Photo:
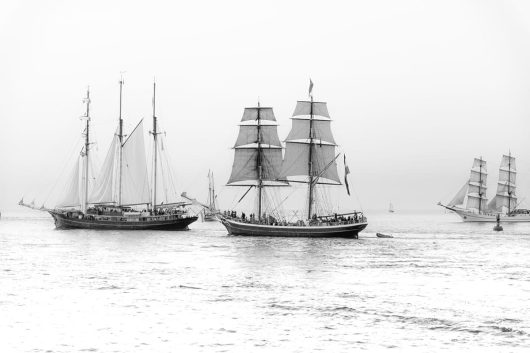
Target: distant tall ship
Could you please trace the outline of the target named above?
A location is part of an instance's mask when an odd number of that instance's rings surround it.
[[[330,124],[331,120],[325,102],[314,102],[311,94],[312,82],[310,88],[311,101],[298,101],[292,119],[292,128],[287,138],[284,158],[282,159],[282,145],[278,136],[276,119],[272,108],[260,106],[245,108],[241,122],[239,134],[234,148],[235,154],[231,175],[228,182],[228,186],[239,186],[248,188],[243,197],[255,188],[257,203],[256,207],[247,214],[243,213],[239,215],[235,212],[225,212],[220,215],[220,220],[230,234],[253,236],[304,237],[346,237],[357,238],[359,233],[367,226],[367,220],[361,212],[355,212],[338,214],[327,211],[325,206],[332,201],[321,186],[337,186],[342,185],[338,174],[336,161],[341,154],[335,154],[336,144],[331,131]],[[282,201],[274,202],[278,195],[269,194],[266,190],[290,186],[290,182],[307,184],[306,203],[296,211],[299,216],[297,220],[289,220],[279,211]],[[346,174],[350,172],[345,169],[345,181],[347,186]]]
[[[206,205],[209,206],[204,208],[203,213],[203,219],[208,222],[213,221],[217,221],[217,214],[219,213],[217,203],[217,196],[215,192],[215,188],[214,177],[213,172],[209,171],[208,174],[208,181],[209,185],[208,192],[208,197]]]
[[[475,158],[471,170],[470,177],[451,201],[446,206],[440,202],[437,204],[456,213],[461,217],[464,222],[496,222],[498,215],[501,222],[530,222],[530,210],[518,208],[516,189],[516,165],[515,158],[510,154],[502,156],[499,172],[496,195],[488,204],[487,191],[487,163],[481,158]]]
[[[390,202],[388,211],[389,213],[393,213],[395,212],[394,207],[392,203],[393,202]]]
[[[125,140],[123,130],[122,107],[122,94],[123,80],[120,80],[120,105],[118,126],[99,175],[89,189],[90,127],[90,91],[84,100],[86,104],[84,139],[84,145],[79,156],[74,165],[69,185],[65,190],[61,201],[52,209],[41,207],[40,209],[49,212],[54,219],[57,228],[109,229],[118,230],[180,230],[187,229],[188,225],[197,220],[196,216],[190,215],[185,202],[164,203],[159,201],[161,191],[157,184],[161,178],[158,171],[163,165],[158,158],[163,149],[159,136],[157,118],[155,114],[155,100],[156,84],[153,85],[153,129],[150,133],[153,137],[153,152],[151,185],[149,185],[148,170],[144,142],[143,120],[142,119]],[[31,206],[24,204],[22,199],[20,205]]]

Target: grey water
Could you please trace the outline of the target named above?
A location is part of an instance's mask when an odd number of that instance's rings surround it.
[[[344,239],[253,238],[228,236],[221,224],[196,222],[186,232],[124,232],[81,230],[56,230],[50,217],[43,214],[4,213],[0,223],[0,352],[226,352],[272,351],[277,352],[335,352],[392,350],[409,352],[458,351],[504,352],[525,351],[530,347],[530,224],[505,224],[503,233],[492,232],[493,224],[463,224],[455,215],[440,213],[367,213],[371,224],[358,240]],[[393,239],[378,239],[375,232],[392,233]]]

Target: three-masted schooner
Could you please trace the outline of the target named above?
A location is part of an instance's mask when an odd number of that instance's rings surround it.
[[[272,108],[260,106],[245,108],[241,122],[239,134],[234,148],[235,154],[232,172],[227,185],[249,187],[244,196],[252,189],[256,188],[257,198],[257,205],[250,215],[240,214],[232,211],[220,213],[220,220],[230,234],[237,235],[295,237],[346,237],[357,238],[359,233],[367,226],[367,220],[362,212],[340,213],[326,213],[325,207],[320,207],[315,191],[321,186],[342,185],[338,174],[336,161],[340,154],[335,155],[336,144],[332,134],[330,124],[331,120],[325,102],[315,102],[310,93],[311,101],[298,101],[292,118],[292,128],[286,140],[285,157],[281,158],[283,148],[277,133],[277,123]],[[265,189],[290,186],[291,183],[307,183],[307,196],[305,205],[297,210],[304,212],[305,216],[300,217],[294,222],[282,217],[276,209],[269,207],[267,213],[264,209]]]
[[[148,170],[144,142],[143,119],[126,138],[123,131],[122,104],[122,96],[123,80],[120,80],[120,102],[118,126],[99,174],[91,188],[89,188],[90,126],[90,91],[84,100],[86,104],[84,139],[84,145],[71,175],[71,181],[61,202],[52,209],[46,209],[53,217],[57,228],[109,229],[120,230],[180,230],[187,229],[189,224],[196,221],[198,217],[190,214],[185,202],[164,203],[159,201],[160,188],[156,185],[159,179],[158,170],[163,166],[158,159],[158,155],[163,149],[159,140],[160,134],[155,109],[156,84],[153,84],[153,129],[150,133],[153,137],[153,153],[151,183],[149,183]]]
[[[515,158],[510,154],[502,156],[499,172],[496,194],[492,200],[488,203],[487,192],[487,163],[481,158],[475,158],[470,173],[470,177],[451,201],[446,206],[440,202],[437,204],[456,213],[461,217],[464,222],[496,222],[498,216],[501,222],[530,222],[530,210],[520,209],[517,201],[516,188],[516,165]]]

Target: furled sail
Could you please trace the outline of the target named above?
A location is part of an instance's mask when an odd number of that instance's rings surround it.
[[[91,193],[88,199],[89,203],[95,204],[96,203],[113,203],[116,201],[116,197],[114,193],[115,177],[115,172],[117,169],[117,161],[119,142],[118,134],[115,134],[108,151],[101,169]]]
[[[273,185],[278,185],[277,181],[280,177],[282,158],[282,147],[278,136],[276,123],[270,123],[276,121],[272,108],[264,107],[255,107],[251,108],[245,108],[239,133],[235,146],[235,156],[231,175],[227,185],[256,185],[260,179],[259,162],[261,165],[261,179],[264,186]],[[267,124],[261,124],[262,119],[267,120]]]
[[[131,205],[146,204],[150,203],[150,191],[144,141],[143,120],[141,120],[123,144],[122,149],[122,186],[121,205]]]
[[[322,102],[314,102],[298,101],[292,118],[292,128],[286,140],[286,150],[281,173],[282,175],[290,180],[303,181],[308,181],[309,173],[309,157],[311,148],[312,175],[315,177],[320,175],[319,183],[334,184],[341,185],[337,169],[337,165],[334,159],[336,154],[335,149],[336,145],[331,131],[329,115],[326,104]],[[310,118],[299,118],[306,115]],[[326,170],[326,168],[331,161],[332,163]]]
[[[495,206],[495,210],[504,213],[508,213],[514,210],[517,206],[516,185],[516,167],[515,158],[510,155],[503,155],[499,171],[499,176],[496,195],[495,198],[496,201]]]
[[[66,192],[64,195],[62,200],[58,203],[57,207],[73,207],[80,206],[80,188],[79,179],[80,175],[79,173],[80,169],[79,162],[79,157],[74,164],[73,170],[70,175],[69,183],[67,185]]]
[[[487,168],[486,161],[481,159],[475,158],[470,174],[470,178],[468,183],[467,198],[466,208],[480,212],[487,210],[487,198],[486,194],[487,190]]]
[[[465,181],[467,182],[465,183],[454,197],[448,204],[449,207],[453,207],[459,205],[463,205],[465,197],[467,193],[468,189],[468,185],[469,181]]]

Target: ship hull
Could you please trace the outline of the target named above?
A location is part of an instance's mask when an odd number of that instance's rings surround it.
[[[217,214],[218,213],[205,213],[203,219],[206,222],[213,222],[218,221]]]
[[[191,217],[176,218],[171,216],[165,217],[159,217],[155,220],[140,221],[124,220],[106,220],[68,217],[64,214],[51,211],[49,212],[54,219],[55,223],[57,229],[84,229],[107,230],[189,230],[188,226],[199,218],[195,216]]]
[[[323,237],[352,238],[357,239],[359,232],[366,228],[367,223],[355,223],[338,225],[322,226],[286,226],[270,225],[246,223],[223,217],[221,217],[221,221],[230,235],[247,236],[285,237],[303,237],[314,238]]]
[[[495,223],[497,220],[497,214],[492,213],[480,214],[475,213],[467,210],[449,207],[445,207],[449,210],[457,214],[461,218],[463,222],[486,222]],[[530,214],[513,214],[509,215],[501,214],[500,217],[500,223],[505,223],[530,222]]]

